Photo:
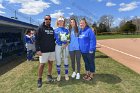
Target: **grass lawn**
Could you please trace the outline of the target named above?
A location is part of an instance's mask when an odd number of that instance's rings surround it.
[[[118,63],[112,59],[105,55],[97,51],[96,54],[96,75],[92,81],[85,81],[81,79],[80,80],[70,79],[69,81],[65,81],[63,76],[62,81],[58,82],[48,83],[46,85],[46,78],[47,68],[45,68],[43,76],[43,84],[42,88],[38,89],[37,86],[37,75],[38,63],[37,61],[33,62],[22,62],[22,63],[15,66],[14,67],[14,68],[8,71],[8,69],[5,74],[0,74],[0,93],[140,93],[140,75],[136,73],[122,65]],[[81,61],[82,66],[81,69],[81,73],[83,77],[84,71],[84,64],[82,60]],[[54,64],[53,72],[53,76],[56,77],[57,76],[55,66]],[[12,62],[7,68],[15,64],[17,64],[17,62]],[[70,65],[69,72],[71,76],[72,71]],[[64,71],[62,71],[62,75],[64,76]]]
[[[97,37],[97,40],[104,39],[112,39],[125,38],[140,38],[140,34],[136,35],[138,34],[134,35],[121,35],[118,34],[114,35],[99,35],[95,36]]]

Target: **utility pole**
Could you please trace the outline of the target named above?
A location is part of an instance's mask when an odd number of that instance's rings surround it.
[[[15,12],[15,19],[17,19],[16,14],[16,9]]]
[[[15,9],[14,13],[14,17],[10,17],[13,19],[18,19],[16,15],[17,15],[17,11]]]
[[[30,17],[30,25],[31,23],[31,15]]]
[[[15,9],[15,14],[14,19],[18,19],[17,16],[17,11]]]

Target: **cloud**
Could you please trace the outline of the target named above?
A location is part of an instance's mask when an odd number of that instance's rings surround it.
[[[43,10],[50,7],[49,3],[50,5],[50,3],[43,2],[42,0],[37,0],[39,1],[35,0],[28,0],[28,3],[27,0],[9,0],[10,3],[17,3],[21,4],[21,7],[18,11],[25,14],[32,15],[36,15],[42,12],[43,12]]]
[[[131,20],[132,19],[136,16],[130,16]]]
[[[4,8],[1,2],[3,1],[0,1],[0,9],[5,9],[5,6]],[[0,15],[4,14],[6,13],[0,10]]]
[[[130,16],[129,19],[140,19],[140,16]]]
[[[66,7],[66,9],[72,9],[70,7]]]
[[[120,8],[118,9],[120,12],[125,11],[130,11],[136,9],[140,3],[140,2],[130,2],[132,3],[124,4],[126,3],[121,3],[120,6]]]
[[[115,19],[113,23],[114,26],[119,26],[120,22],[124,19],[120,18],[115,18]]]
[[[140,19],[140,16],[136,17],[139,19]]]
[[[122,21],[124,19],[120,18],[117,18],[118,21]]]
[[[57,10],[59,11],[54,12],[56,13],[50,14],[52,18],[58,18],[59,16],[63,16],[64,15],[63,11],[62,13],[61,10]]]
[[[37,19],[39,23],[42,23],[44,20],[44,18],[40,19]]]
[[[0,2],[0,8],[3,9],[4,9],[4,7]]]
[[[0,3],[4,2],[2,1],[4,0],[0,0]]]
[[[75,13],[72,12],[70,13],[69,14],[69,15],[73,15]]]
[[[60,1],[58,0],[49,0],[55,4],[59,5],[60,3]]]
[[[98,2],[102,2],[104,0],[97,0]]]
[[[112,6],[116,6],[116,4],[111,2],[107,2],[106,5],[106,6],[111,7]]]
[[[8,1],[11,3],[23,3],[33,2],[37,0],[28,0],[29,1],[27,2],[27,0],[7,0]]]
[[[1,11],[0,10],[0,15],[5,14],[5,12]]]
[[[66,17],[66,19],[70,19],[70,17]]]

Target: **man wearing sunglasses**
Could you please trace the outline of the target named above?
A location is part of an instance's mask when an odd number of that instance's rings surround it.
[[[44,18],[44,23],[43,21],[42,25],[40,25],[38,29],[35,37],[36,39],[36,49],[37,53],[39,56],[39,61],[40,63],[38,69],[38,79],[37,83],[38,87],[41,87],[42,85],[42,76],[45,63],[48,62],[48,70],[47,81],[53,81],[52,74],[51,76],[52,72],[52,66],[53,62],[55,59],[55,45],[54,32],[53,28],[51,26],[51,19],[50,15],[46,15]]]

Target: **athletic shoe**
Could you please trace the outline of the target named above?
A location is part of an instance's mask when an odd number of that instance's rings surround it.
[[[80,73],[77,73],[76,75],[76,79],[80,79]]]
[[[62,80],[61,79],[61,75],[58,75],[57,80],[58,81]]]
[[[76,74],[76,72],[73,72],[71,76],[73,78],[75,78]]]
[[[53,80],[52,75],[47,75],[47,81],[49,82]]]
[[[31,60],[27,59],[27,62],[31,62]]]
[[[69,80],[69,78],[68,74],[65,74],[65,80]]]
[[[42,85],[42,79],[38,79],[37,84],[37,85],[39,89]]]

